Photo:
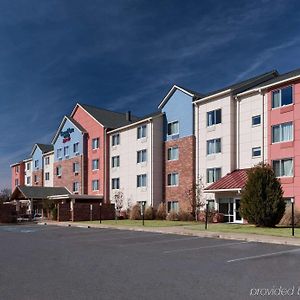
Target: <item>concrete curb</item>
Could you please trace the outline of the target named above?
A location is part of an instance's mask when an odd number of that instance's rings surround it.
[[[295,246],[300,246],[300,238],[292,238],[272,236],[251,234],[238,234],[232,233],[210,232],[206,232],[191,230],[187,228],[182,227],[148,227],[144,228],[140,227],[134,227],[116,226],[100,224],[83,224],[63,222],[51,222],[47,221],[38,223],[38,225],[50,225],[66,227],[90,228],[107,229],[127,230],[131,231],[144,232],[148,232],[166,234],[175,234],[180,235],[200,237],[207,238],[214,238],[232,240],[238,240],[250,242],[254,242],[276,244],[288,245]]]

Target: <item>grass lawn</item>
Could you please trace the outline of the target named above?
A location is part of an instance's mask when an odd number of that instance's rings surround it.
[[[218,223],[216,224],[208,224],[208,231],[211,232],[234,233],[240,234],[244,233],[255,234],[267,235],[272,236],[291,237],[292,228],[279,227],[273,228],[269,228],[255,227],[254,225],[240,224],[234,224]],[[205,227],[203,223],[184,221],[176,221],[154,220],[145,220],[145,227],[165,227],[180,226],[188,229],[204,231]],[[103,220],[101,224],[113,226],[136,227],[142,227],[142,220]],[[86,221],[82,222],[77,223],[92,224],[99,224],[99,221]],[[295,228],[295,237],[300,238],[300,228]]]

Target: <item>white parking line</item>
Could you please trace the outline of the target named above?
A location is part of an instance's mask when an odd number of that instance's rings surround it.
[[[289,253],[296,252],[300,251],[300,248],[298,248],[296,249],[288,250],[276,252],[263,254],[261,255],[252,256],[240,258],[229,260],[227,261],[228,263],[242,261],[254,259],[265,257],[273,256],[283,254]]]
[[[141,238],[145,238],[153,236],[157,236],[158,235],[157,233],[153,233],[153,234],[142,235],[136,236],[124,237],[108,238],[104,238],[98,239],[100,238],[94,239],[88,239],[87,242],[92,242],[97,241],[101,242],[105,241],[124,240],[137,239]]]
[[[250,242],[245,241],[243,242],[229,243],[225,243],[216,245],[212,245],[199,247],[191,248],[177,249],[165,251],[163,253],[167,254],[172,253],[188,251],[198,250],[203,249],[215,248],[220,247],[224,247],[234,245],[245,244]]]

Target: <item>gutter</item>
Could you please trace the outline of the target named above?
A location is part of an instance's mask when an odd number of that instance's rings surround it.
[[[197,104],[198,103],[203,101],[212,99],[217,97],[220,96],[230,93],[232,91],[231,89],[227,89],[227,90],[219,92],[220,93],[213,94],[209,96],[205,97],[202,98],[195,101],[193,102]]]

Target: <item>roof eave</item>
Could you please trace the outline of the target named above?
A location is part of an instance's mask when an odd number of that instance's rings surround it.
[[[211,193],[226,192],[241,192],[242,188],[233,188],[231,189],[211,189],[213,190],[204,189],[204,191],[202,192],[207,193]]]
[[[223,91],[222,91],[218,93],[207,96],[194,101],[195,104],[199,104],[197,103],[202,102],[204,101],[213,99],[218,97],[221,96],[228,94],[230,94],[232,91],[232,89],[228,89]]]

